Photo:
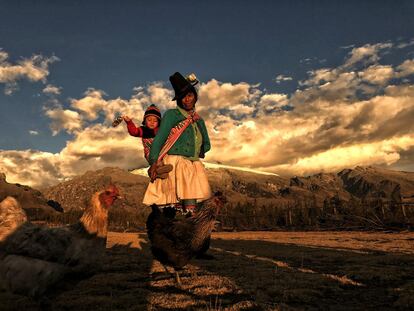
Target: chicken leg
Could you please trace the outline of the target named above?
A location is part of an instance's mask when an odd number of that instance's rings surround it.
[[[175,272],[176,282],[180,288],[181,287],[182,287],[181,279],[180,278],[179,273],[176,269]]]

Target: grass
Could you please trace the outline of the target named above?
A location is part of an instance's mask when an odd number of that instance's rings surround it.
[[[414,303],[414,233],[320,232],[243,232],[239,233],[214,233],[210,252],[217,260],[208,261],[194,260],[181,275],[182,287],[178,286],[173,278],[166,274],[159,263],[152,260],[146,235],[133,233],[109,233],[106,256],[102,271],[92,277],[73,284],[69,282],[60,285],[61,290],[49,294],[40,302],[21,296],[0,292],[0,310],[160,310],[382,310],[386,309],[409,310]]]

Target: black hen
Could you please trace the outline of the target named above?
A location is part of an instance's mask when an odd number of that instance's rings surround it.
[[[156,205],[152,205],[152,211],[147,220],[147,229],[148,237],[151,243],[151,250],[153,255],[161,264],[173,267],[176,272],[184,267],[189,261],[203,250],[209,242],[211,233],[214,227],[217,214],[225,202],[223,195],[217,191],[214,196],[203,203],[202,207],[197,210],[192,216],[182,219],[174,219],[173,215],[169,215],[169,211],[162,212]],[[178,273],[176,273],[177,281],[180,284]]]

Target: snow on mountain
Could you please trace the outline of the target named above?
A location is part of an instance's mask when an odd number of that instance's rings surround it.
[[[243,167],[233,166],[215,163],[205,162],[203,161],[204,166],[208,169],[228,169],[241,171],[259,174],[265,175],[278,176],[280,175],[274,173],[257,170]],[[130,170],[130,173],[143,176],[148,177],[147,171],[149,167],[144,167],[146,168],[141,168]]]

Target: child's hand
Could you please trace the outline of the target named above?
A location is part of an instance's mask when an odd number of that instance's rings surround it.
[[[126,116],[122,116],[123,120],[126,122],[130,122],[131,121],[131,117],[130,119],[129,117],[125,115]]]

